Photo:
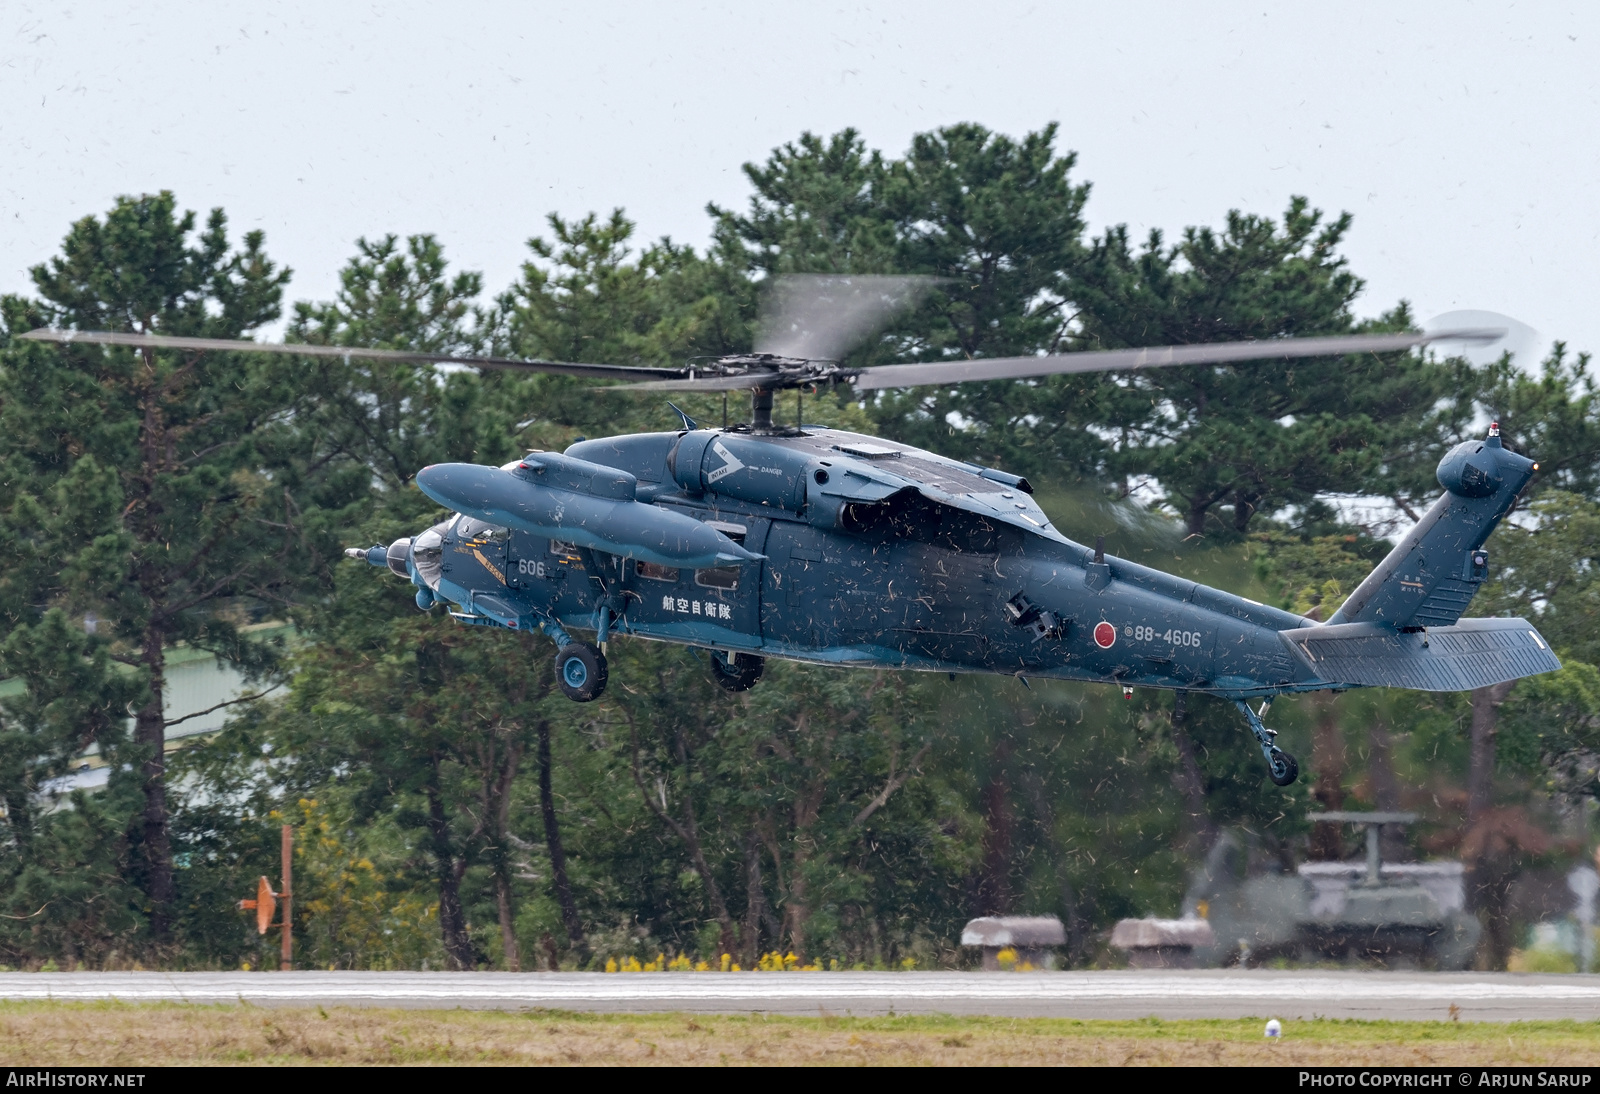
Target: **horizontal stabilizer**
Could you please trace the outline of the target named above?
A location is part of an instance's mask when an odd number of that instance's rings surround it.
[[[1562,664],[1535,629],[1523,619],[1475,618],[1421,632],[1404,633],[1372,623],[1335,624],[1279,632],[1282,638],[1319,679],[1338,684],[1394,687],[1427,691],[1466,691],[1559,669]]]

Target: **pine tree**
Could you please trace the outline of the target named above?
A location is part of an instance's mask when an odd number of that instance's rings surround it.
[[[11,627],[36,627],[56,608],[96,618],[95,664],[105,666],[88,689],[101,696],[116,692],[112,663],[130,668],[141,685],[133,736],[143,805],[130,827],[154,940],[171,938],[176,898],[164,756],[167,651],[179,641],[203,648],[257,676],[271,669],[277,650],[241,629],[262,616],[281,618],[321,555],[300,529],[301,498],[278,469],[294,461],[292,418],[303,386],[297,362],[256,356],[23,342],[10,337],[36,326],[236,339],[276,318],[287,273],[267,259],[259,231],[231,246],[222,210],[213,210],[203,229],[165,193],[120,199],[103,218],[87,217],[71,227],[59,256],[31,271],[39,298],[5,300],[6,348],[0,378],[0,446],[11,505],[7,530],[30,544],[27,564],[0,596]]]

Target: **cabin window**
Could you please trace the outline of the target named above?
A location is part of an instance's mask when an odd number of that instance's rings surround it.
[[[680,569],[643,561],[635,560],[635,573],[641,578],[667,582],[677,582],[680,578]]]
[[[740,566],[731,566],[697,569],[695,575],[696,584],[703,587],[731,590],[736,589],[738,582]]]
[[[578,549],[576,545],[570,542],[551,539],[550,544],[550,554],[575,559],[579,558]]]
[[[703,523],[719,532],[737,544],[744,545],[748,530],[746,525],[713,520],[708,520]]]

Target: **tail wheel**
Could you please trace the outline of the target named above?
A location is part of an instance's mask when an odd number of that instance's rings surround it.
[[[599,697],[604,691],[608,677],[606,657],[599,649],[586,643],[574,642],[558,650],[555,660],[555,672],[558,685],[565,696],[574,702],[589,702]]]
[[[712,650],[710,661],[713,677],[718,685],[730,692],[741,692],[750,690],[761,677],[764,667],[764,659],[750,654],[732,653],[725,655]]]
[[[1276,786],[1288,786],[1296,781],[1299,773],[1297,760],[1293,755],[1278,749],[1274,747],[1269,757],[1269,777]]]

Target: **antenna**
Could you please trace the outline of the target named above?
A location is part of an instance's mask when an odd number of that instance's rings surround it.
[[[669,401],[667,404],[679,417],[683,426],[686,431],[691,431],[698,428],[697,423],[682,409],[675,404]]]

